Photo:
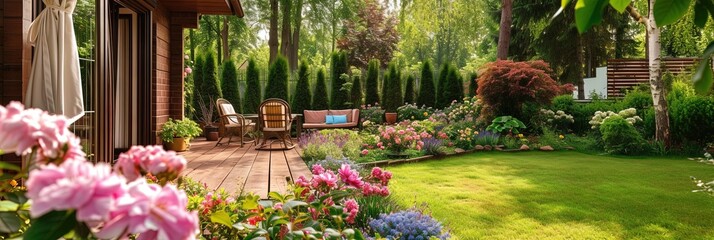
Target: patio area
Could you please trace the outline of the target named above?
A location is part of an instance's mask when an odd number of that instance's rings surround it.
[[[204,183],[211,189],[223,188],[229,193],[252,192],[258,195],[263,199],[267,199],[268,193],[272,191],[285,192],[288,179],[295,179],[302,175],[310,175],[308,168],[298,152],[302,151],[297,147],[290,150],[274,150],[270,151],[256,150],[254,145],[245,144],[242,148],[236,143],[225,145],[215,146],[216,142],[199,138],[192,141],[190,150],[181,153],[188,161],[187,167],[183,174],[196,181]]]

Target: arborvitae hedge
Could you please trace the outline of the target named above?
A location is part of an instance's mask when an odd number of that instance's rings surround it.
[[[342,79],[340,76],[348,73],[349,67],[347,61],[347,57],[345,52],[338,52],[332,54],[332,60],[331,64],[332,72],[331,79],[332,83],[331,90],[331,105],[330,105],[332,109],[344,109],[348,107],[346,104],[349,100],[348,93],[349,92],[341,90],[345,82],[346,84],[346,79]]]
[[[203,76],[204,71],[203,67],[204,63],[204,58],[201,54],[196,57],[193,73],[193,85],[194,89],[193,90],[192,103],[194,111],[194,120],[198,120],[200,113],[200,107],[199,102],[200,98],[203,94]]]
[[[248,63],[246,71],[246,89],[243,109],[245,113],[257,113],[260,104],[262,100],[261,93],[262,93],[260,83],[260,75],[258,67],[255,60],[251,58]]]
[[[269,77],[268,82],[266,86],[264,95],[266,99],[273,98],[277,98],[282,99],[288,101],[288,89],[289,71],[288,62],[286,58],[282,56],[278,56],[274,63],[270,66],[269,73]]]
[[[329,109],[329,102],[325,77],[325,71],[322,67],[317,73],[317,80],[313,98],[312,108],[316,110],[324,110]]]
[[[215,53],[209,51],[205,58],[203,69],[204,68],[202,85],[200,94],[207,107],[210,102],[216,103],[214,101],[219,98],[222,98],[219,81],[217,73],[217,65]],[[217,112],[215,112],[213,116],[217,116]]]
[[[388,112],[396,112],[396,109],[404,103],[403,100],[401,86],[401,76],[394,63],[389,65],[389,72],[385,76],[385,88],[383,92],[383,105],[384,109]]]
[[[431,107],[435,106],[436,101],[435,90],[435,86],[433,76],[433,68],[428,60],[422,64],[421,75],[421,80],[417,102],[418,106],[422,106],[425,105]]]
[[[234,107],[236,112],[241,112],[241,102],[238,83],[237,72],[235,63],[231,60],[229,60],[224,62],[222,69],[222,75],[221,88],[223,93],[223,97],[231,103]]]
[[[477,80],[478,76],[477,73],[473,72],[475,73],[471,73],[468,80],[469,80],[469,88],[468,95],[469,97],[473,97],[476,96],[476,92],[478,88],[478,84]]]
[[[352,103],[352,107],[355,108],[360,108],[363,103],[362,100],[362,91],[361,76],[359,75],[353,75],[352,78],[352,86],[350,94],[351,97],[350,102]]]
[[[405,88],[404,101],[406,103],[414,103],[414,98],[415,100],[414,93],[415,95],[414,86],[414,78],[411,74],[407,77],[406,82],[407,80]]]
[[[451,66],[448,71],[447,76],[446,82],[444,88],[446,89],[442,95],[442,101],[450,103],[447,106],[454,100],[459,101],[463,98],[462,86],[461,85],[460,75],[457,69]]]
[[[303,60],[300,64],[298,71],[298,81],[296,85],[295,95],[293,99],[292,108],[293,112],[296,113],[302,114],[303,110],[307,110],[311,109],[311,103],[312,99],[310,83],[309,78],[309,71],[307,62]]]
[[[436,96],[436,108],[442,109],[449,106],[451,102],[446,95],[447,88],[448,84],[448,75],[450,70],[450,66],[448,63],[444,63],[441,67],[438,80]]]
[[[380,63],[378,59],[374,59],[369,62],[366,80],[366,86],[365,93],[366,91],[365,102],[367,104],[374,104],[380,102],[380,98],[378,93],[379,79],[379,69]]]
[[[455,73],[456,78],[455,79],[451,79],[451,81],[454,81],[455,90],[457,90],[458,95],[454,95],[460,97],[456,100],[461,101],[464,97],[464,91],[463,76],[458,69],[454,66],[452,66],[452,71],[456,72]]]

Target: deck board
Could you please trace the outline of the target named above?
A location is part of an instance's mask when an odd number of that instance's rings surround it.
[[[188,163],[183,175],[205,184],[212,190],[222,188],[230,193],[239,194],[252,192],[264,199],[268,197],[268,192],[273,191],[285,192],[287,188],[287,178],[294,179],[301,175],[309,175],[310,173],[306,165],[302,160],[297,149],[268,151],[262,150],[256,150],[254,145],[246,144],[242,148],[237,144],[214,146],[216,142],[198,138],[192,141],[191,150],[179,153],[186,158]]]

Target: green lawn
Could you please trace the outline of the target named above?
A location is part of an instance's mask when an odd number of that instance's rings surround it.
[[[408,207],[425,204],[434,217],[446,224],[456,238],[461,239],[714,239],[714,198],[702,193],[692,193],[694,186],[689,176],[696,176],[707,180],[714,179],[714,167],[681,158],[626,158],[591,155],[573,152],[545,152],[495,153],[478,153],[412,164],[388,167],[395,175],[390,187],[401,205]]]

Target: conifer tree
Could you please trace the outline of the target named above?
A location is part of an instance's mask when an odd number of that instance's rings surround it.
[[[404,98],[404,102],[407,103],[414,103],[414,93],[415,95],[414,88],[414,78],[410,73],[407,77],[406,81]]]
[[[417,106],[423,106],[434,107],[436,102],[435,89],[433,69],[429,61],[427,60],[422,64],[421,73],[421,80],[417,102]]]
[[[222,74],[221,89],[223,93],[223,97],[231,103],[234,107],[236,112],[241,112],[241,102],[238,83],[237,72],[235,63],[231,59],[224,62],[222,69]]]
[[[383,105],[384,109],[388,112],[396,112],[396,109],[404,103],[403,100],[401,86],[401,76],[394,63],[390,63],[389,68],[389,72],[385,76],[385,85],[383,93]]]
[[[373,105],[374,104],[380,102],[380,98],[378,93],[379,79],[379,69],[380,63],[378,59],[374,59],[369,62],[367,74],[366,79],[366,86],[365,91],[366,89],[365,103]]]
[[[312,108],[318,110],[324,110],[329,109],[329,102],[325,77],[325,71],[322,67],[317,73],[317,80],[313,97]]]
[[[477,80],[478,76],[477,73],[474,72],[470,74],[469,79],[469,88],[468,95],[469,97],[473,97],[477,95],[476,94],[478,88],[478,84]]]
[[[448,63],[444,63],[441,68],[439,75],[436,94],[436,108],[442,109],[449,106],[451,101],[447,99],[450,98],[446,94],[448,82],[448,75],[450,71],[450,66]]]
[[[360,108],[363,103],[362,100],[362,91],[361,76],[356,74],[352,76],[352,86],[350,94],[351,98],[350,102],[352,103],[352,108]]]
[[[312,100],[311,89],[309,79],[309,71],[307,62],[303,60],[300,64],[298,71],[298,81],[296,85],[295,95],[293,99],[292,107],[293,113],[297,113],[302,114],[304,110],[311,110]]]
[[[268,82],[266,86],[264,95],[266,99],[273,98],[278,98],[283,100],[288,101],[288,90],[289,70],[287,59],[283,56],[279,56],[275,61],[270,67],[269,72],[269,77]]]
[[[349,101],[348,92],[342,89],[344,85],[348,79],[341,78],[342,74],[347,74],[349,69],[347,61],[347,57],[345,52],[337,52],[332,54],[331,63],[331,68],[332,72],[331,77],[332,84],[331,89],[331,105],[330,105],[332,109],[344,109],[348,107],[346,104]]]
[[[206,106],[217,99],[222,97],[219,80],[217,74],[217,65],[215,53],[209,51],[204,60],[203,70],[203,78],[201,90],[200,95],[206,105]],[[218,116],[215,113],[214,116]]]
[[[260,104],[262,100],[261,92],[260,79],[260,75],[258,67],[256,62],[253,58],[249,59],[246,71],[246,89],[243,109],[245,113],[257,113]]]

